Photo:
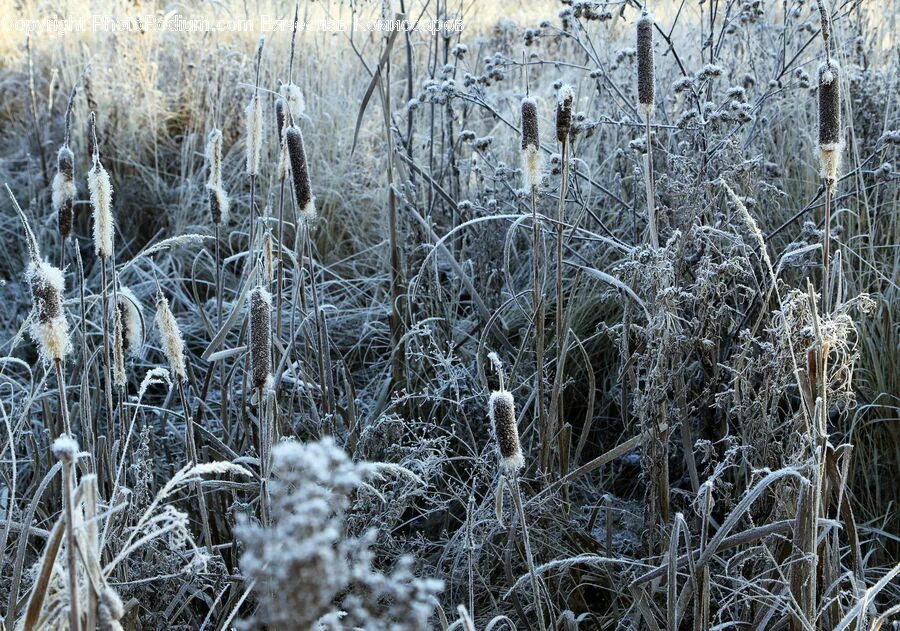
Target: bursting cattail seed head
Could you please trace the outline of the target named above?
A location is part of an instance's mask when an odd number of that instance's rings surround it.
[[[33,314],[29,332],[38,347],[41,360],[46,363],[61,361],[71,350],[71,344],[66,317],[63,307],[64,277],[62,271],[46,262],[31,262],[26,270],[26,279],[29,285],[33,300]]]
[[[206,189],[208,194],[211,214],[213,223],[218,225],[222,225],[228,223],[230,208],[230,200],[227,194],[221,186],[206,185]]]
[[[309,222],[316,218],[315,200],[312,195],[310,180],[302,133],[298,127],[292,126],[285,131],[285,137],[297,206],[300,210],[300,214],[304,221]]]
[[[305,100],[302,92],[299,87],[292,83],[280,85],[279,92],[286,102],[290,112],[293,123],[296,123],[303,115],[305,111]]]
[[[57,158],[58,170],[52,182],[52,206],[57,213],[59,230],[64,241],[70,235],[73,227],[74,213],[73,203],[76,191],[74,181],[74,157],[72,151],[66,146],[61,146]]]
[[[259,174],[259,170],[261,155],[263,127],[263,115],[261,101],[258,94],[253,96],[245,112],[246,118],[246,167],[248,175],[255,176]]]
[[[288,105],[286,100],[283,96],[279,96],[275,102],[275,111],[276,125],[279,141],[279,142],[283,142],[284,138],[284,132],[289,123]]]
[[[222,165],[223,139],[221,131],[215,127],[208,135],[205,151],[207,163],[209,171],[207,184],[213,186],[220,186],[222,182]]]
[[[268,391],[272,386],[271,359],[272,345],[270,316],[272,308],[272,299],[270,293],[262,287],[257,287],[250,293],[250,352],[253,387],[262,393]]]
[[[557,97],[556,122],[556,128],[557,140],[561,143],[566,142],[571,128],[572,110],[575,95],[572,87],[568,85],[564,85],[559,89]]]
[[[818,143],[822,172],[822,177],[831,182],[835,182],[838,174],[842,141],[841,116],[840,68],[834,61],[828,60],[820,66],[818,76],[818,125],[819,139]]]
[[[120,389],[125,389],[127,382],[127,378],[125,368],[125,334],[123,328],[123,314],[117,304],[114,309],[112,373],[113,379],[113,384]]]
[[[172,378],[182,383],[187,382],[187,374],[183,339],[176,319],[170,308],[168,300],[160,293],[157,299],[157,307],[155,320],[159,333],[163,351],[168,361]]]
[[[638,99],[645,112],[649,115],[654,103],[654,76],[653,37],[654,20],[651,14],[644,12],[637,23],[637,67]]]
[[[143,346],[145,331],[145,325],[141,305],[134,293],[128,287],[119,287],[117,294],[117,311],[121,314],[123,333],[123,348],[126,354],[135,357],[139,355]]]
[[[102,258],[110,258],[113,253],[113,239],[114,223],[111,205],[113,192],[108,173],[98,159],[94,163],[88,174],[88,185],[93,212],[93,234],[95,253]]]
[[[500,457],[500,467],[503,474],[509,477],[514,477],[520,472],[524,465],[524,460],[521,449],[517,427],[514,400],[512,394],[507,391],[496,391],[491,393],[489,401],[489,413]]]
[[[79,452],[79,447],[75,438],[67,434],[62,434],[56,438],[51,446],[51,452],[57,459],[67,464],[71,464],[77,459]]]
[[[522,136],[521,142],[522,160],[525,187],[530,190],[536,187],[540,178],[540,166],[541,156],[539,150],[539,130],[536,101],[526,97],[521,101],[521,114]]]

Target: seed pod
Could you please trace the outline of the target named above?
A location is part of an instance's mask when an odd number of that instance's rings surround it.
[[[262,250],[262,258],[263,276],[270,285],[274,281],[275,261],[273,239],[272,231],[267,229],[263,237]]]
[[[270,293],[262,287],[257,287],[250,293],[250,350],[252,377],[252,383],[259,392],[266,392],[271,386],[272,379],[271,370],[271,354],[272,350],[270,317],[272,306],[272,301]]]
[[[820,65],[818,79],[819,133],[819,147],[822,166],[822,177],[831,181],[836,181],[841,148],[841,116],[840,71],[839,67],[834,61],[830,60]]]
[[[214,224],[219,225],[227,224],[229,218],[230,200],[224,190],[221,186],[215,186],[207,185],[206,189],[208,194],[211,215]]]
[[[570,85],[565,85],[560,88],[557,97],[556,122],[556,128],[557,140],[561,143],[566,142],[571,126],[572,112],[572,108],[574,100],[574,92]]]
[[[638,100],[648,115],[654,104],[654,80],[653,35],[654,21],[652,16],[645,11],[637,23]]]
[[[73,227],[74,215],[73,203],[76,191],[74,181],[74,157],[72,151],[65,145],[60,148],[58,155],[58,169],[52,184],[52,206],[57,213],[59,230],[64,241],[70,235]]]
[[[162,349],[168,361],[172,378],[182,383],[187,381],[186,363],[184,353],[184,342],[176,319],[170,308],[168,300],[160,293],[157,298],[157,307],[155,321],[159,332]]]
[[[63,360],[71,349],[68,325],[63,308],[64,278],[62,271],[46,262],[31,262],[26,270],[26,279],[30,287],[33,301],[33,312],[29,332],[38,347],[41,360],[46,363]]]
[[[514,400],[512,394],[506,391],[496,391],[491,394],[489,401],[489,414],[501,460],[500,467],[503,474],[512,477],[516,476],[524,466],[524,460],[521,449],[516,421]]]
[[[276,125],[279,142],[283,142],[284,132],[289,122],[289,115],[287,102],[285,98],[280,95],[275,102],[275,109]]]
[[[302,92],[299,87],[292,83],[280,85],[279,91],[281,95],[287,103],[292,119],[292,124],[296,124],[305,112],[305,100]]]
[[[532,189],[536,187],[539,181],[541,156],[539,150],[539,127],[537,117],[537,109],[535,101],[529,98],[524,98],[521,103],[521,113],[522,137],[521,141],[522,159],[522,165],[524,176],[524,184],[527,189]]]
[[[53,443],[51,447],[51,451],[56,458],[68,464],[73,463],[77,458],[79,451],[79,447],[75,438],[67,434],[61,434]]]
[[[259,169],[261,156],[263,125],[263,114],[260,99],[258,95],[254,95],[249,104],[246,110],[246,167],[248,175],[255,176],[259,174]]]
[[[112,195],[113,191],[111,185],[109,175],[99,160],[95,160],[93,165],[88,174],[88,185],[93,212],[93,234],[95,253],[102,258],[110,258],[113,253],[113,239],[114,223],[111,206]]]
[[[136,356],[140,354],[144,342],[145,326],[141,305],[134,293],[128,287],[119,287],[117,294],[117,311],[121,314],[123,334],[123,349],[127,355]]]
[[[315,201],[311,192],[311,187],[302,133],[298,127],[292,126],[286,130],[285,135],[297,206],[300,210],[301,217],[308,222],[316,217]]]
[[[123,314],[118,305],[114,308],[113,343],[113,359],[112,363],[113,383],[117,388],[124,389],[127,384],[127,379],[125,369],[125,337],[123,329]]]

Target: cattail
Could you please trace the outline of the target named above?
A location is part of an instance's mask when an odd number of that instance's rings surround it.
[[[293,180],[294,190],[297,206],[300,210],[301,217],[308,222],[316,217],[315,201],[311,192],[311,187],[302,133],[298,127],[290,126],[285,133],[286,142],[291,171]]]
[[[64,279],[62,271],[46,262],[32,261],[26,271],[26,278],[31,290],[33,301],[32,321],[30,327],[30,335],[37,345],[41,359],[47,363],[62,361],[71,349],[68,325],[63,307]]]
[[[284,96],[279,96],[275,102],[275,110],[276,124],[279,142],[283,142],[284,131],[289,124],[289,110],[287,102]]]
[[[215,128],[208,134],[205,152],[209,173],[207,183],[208,186],[221,186],[222,182],[222,166],[223,136],[219,129]]]
[[[74,218],[74,209],[73,204],[76,191],[74,181],[74,157],[72,151],[65,145],[59,149],[57,160],[58,170],[52,182],[52,205],[57,214],[59,231],[64,241],[71,234]]]
[[[124,606],[117,592],[107,585],[102,591],[100,595],[100,602],[98,608],[98,620],[101,631],[122,631],[122,627],[120,621],[124,614]]]
[[[143,345],[145,326],[140,304],[131,290],[126,287],[120,287],[117,294],[114,317],[113,360],[114,383],[119,387],[125,387],[126,383],[125,366],[125,361],[128,356],[135,357],[139,355]]]
[[[160,293],[157,298],[156,325],[159,331],[163,351],[168,361],[172,378],[182,383],[187,382],[187,374],[183,340],[179,326],[170,308],[168,300]]]
[[[125,337],[123,329],[123,314],[116,305],[114,313],[113,324],[112,375],[113,379],[113,383],[117,388],[124,389],[127,384],[127,378],[125,368]]]
[[[95,253],[102,258],[110,258],[113,253],[113,234],[114,226],[111,205],[113,191],[108,173],[95,155],[94,165],[88,172],[88,185],[93,212],[93,233]]]
[[[267,230],[263,237],[262,250],[262,257],[263,275],[267,282],[271,284],[274,280],[275,260],[273,240],[273,236],[271,230]]]
[[[299,87],[292,83],[280,85],[279,91],[281,95],[285,100],[288,106],[292,118],[292,122],[295,123],[302,117],[305,111],[305,101],[304,96]]]
[[[521,101],[521,114],[522,136],[521,145],[523,169],[526,189],[534,189],[539,181],[540,162],[539,141],[539,129],[536,104],[534,100],[526,97]]]
[[[259,170],[261,155],[263,127],[263,115],[261,102],[258,94],[255,94],[246,109],[246,167],[248,175],[255,176],[259,174]]]
[[[568,137],[571,128],[572,110],[575,95],[572,87],[568,85],[564,85],[559,90],[557,97],[556,122],[556,129],[557,139],[560,143],[564,143]]]
[[[62,434],[53,441],[51,448],[52,454],[59,460],[67,464],[75,462],[79,452],[79,447],[77,441],[71,436],[66,434]]]
[[[825,44],[826,49],[828,48],[831,32],[831,21],[823,0],[817,0],[817,6],[820,14],[821,30],[822,39]]]
[[[524,460],[521,449],[516,420],[514,399],[511,392],[500,390],[491,393],[489,401],[489,414],[501,459],[500,464],[501,472],[510,477],[515,477],[524,466]]]
[[[654,23],[653,17],[645,11],[637,23],[638,100],[648,116],[654,104],[654,65],[652,44]]]
[[[214,224],[221,225],[228,223],[230,208],[230,200],[227,194],[221,186],[213,186],[207,185],[206,188],[208,194],[211,214]]]
[[[271,355],[272,349],[270,316],[272,308],[272,301],[271,294],[262,287],[257,287],[250,293],[250,349],[252,380],[254,387],[261,392],[267,391],[271,386],[272,381],[271,366]]]
[[[829,60],[820,66],[818,77],[819,133],[819,148],[822,172],[822,177],[831,182],[836,182],[842,145],[841,138],[841,107],[840,84],[840,69],[836,62]]]

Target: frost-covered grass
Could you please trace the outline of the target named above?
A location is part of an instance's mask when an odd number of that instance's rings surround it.
[[[900,602],[900,486],[900,249],[897,12],[888,2],[651,2],[652,20],[634,3],[464,1],[462,33],[297,32],[241,33],[142,32],[30,37],[9,28],[0,33],[0,155],[1,211],[0,462],[0,616],[6,629],[268,628],[291,629],[806,629],[888,628]],[[379,4],[300,3],[299,19],[367,20],[381,13]],[[264,1],[196,7],[197,15],[293,17],[293,2]],[[90,11],[87,0],[60,0],[54,8],[28,1],[0,6],[0,22]],[[460,16],[457,4],[396,0],[387,11],[426,19]],[[637,39],[638,22],[652,25],[650,56]],[[132,1],[116,0],[104,12],[134,14]],[[572,105],[569,124],[556,128],[559,105]]]

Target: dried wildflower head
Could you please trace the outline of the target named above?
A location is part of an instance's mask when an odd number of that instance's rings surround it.
[[[566,142],[571,127],[572,113],[572,109],[575,95],[572,87],[568,85],[564,85],[559,89],[557,97],[556,120],[556,128],[557,140],[561,143]]]
[[[68,464],[73,463],[77,458],[79,451],[79,447],[77,441],[71,436],[67,434],[61,434],[53,443],[51,447],[51,451],[56,458]]]
[[[70,235],[73,227],[74,213],[73,203],[76,191],[74,181],[74,157],[72,151],[65,145],[60,148],[57,158],[58,170],[52,182],[52,200],[53,208],[57,213],[59,230],[64,241]]]
[[[262,287],[257,287],[250,293],[250,354],[253,386],[260,392],[264,392],[270,389],[272,381],[271,366],[271,357],[272,349],[270,316],[272,307],[272,301],[270,293]]]
[[[822,169],[822,177],[831,182],[836,182],[839,168],[840,154],[842,147],[840,77],[840,68],[834,61],[828,60],[820,66],[818,76],[819,142],[818,144]]]
[[[46,262],[32,261],[26,270],[26,277],[33,297],[33,309],[30,334],[37,345],[41,359],[47,363],[62,361],[71,349],[68,326],[63,307],[64,279],[62,271]]]
[[[101,631],[121,631],[123,628],[120,621],[124,614],[124,606],[117,592],[107,585],[102,591],[100,595],[100,600],[98,608],[98,620]]]
[[[297,206],[300,210],[301,218],[308,223],[316,217],[315,201],[312,195],[309,174],[302,133],[298,127],[292,126],[285,131],[286,143]]]
[[[176,319],[170,308],[168,300],[159,292],[157,299],[157,308],[155,320],[159,333],[163,351],[168,361],[173,380],[183,383],[187,381],[186,363],[184,353],[184,344],[181,332]]]
[[[644,12],[637,23],[638,100],[648,115],[654,104],[654,77],[653,38],[654,19],[649,13]]]
[[[141,305],[134,293],[127,287],[118,288],[116,305],[117,317],[121,317],[123,337],[122,341],[124,354],[134,356],[138,356],[143,345],[145,330],[144,320]]]
[[[102,258],[110,258],[113,253],[113,239],[114,223],[111,205],[113,191],[108,173],[95,155],[94,163],[88,174],[88,185],[93,212],[93,234],[95,253]]]
[[[510,392],[500,390],[491,393],[489,401],[489,414],[501,460],[500,467],[503,474],[512,477],[516,476],[524,466],[524,460],[519,439],[516,419],[514,399]]]
[[[125,368],[125,358],[123,322],[123,315],[116,304],[114,311],[112,362],[112,369],[113,383],[117,388],[124,389],[127,384],[127,378]]]
[[[827,49],[829,43],[831,32],[831,20],[823,0],[817,0],[817,6],[820,14],[821,30],[822,39]]]
[[[258,94],[255,94],[248,105],[245,113],[246,117],[246,167],[248,175],[255,176],[259,174],[259,170],[261,155],[263,127],[263,116],[261,100]]]
[[[283,143],[283,138],[284,132],[290,122],[289,117],[288,105],[286,100],[283,96],[279,96],[275,102],[275,112],[276,124],[279,141]]]
[[[280,86],[279,91],[281,95],[285,100],[291,114],[292,122],[296,123],[303,115],[305,110],[305,100],[302,92],[299,87],[292,83],[287,83]]]
[[[539,150],[539,128],[537,116],[537,107],[535,101],[529,98],[524,98],[521,103],[521,114],[522,136],[521,142],[522,160],[525,188],[532,189],[538,185],[540,178],[540,166],[541,156]]]

